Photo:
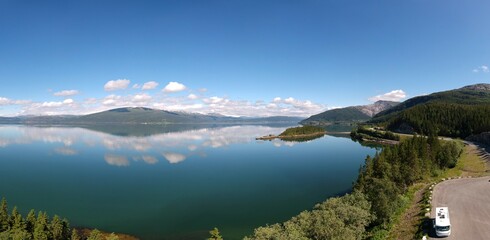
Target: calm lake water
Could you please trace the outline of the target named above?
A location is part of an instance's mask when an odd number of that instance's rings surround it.
[[[375,150],[359,145],[348,138],[328,136],[308,142],[256,141],[254,137],[281,133],[287,127],[249,126],[236,126],[200,128],[205,126],[106,127],[102,126],[90,129],[77,127],[39,127],[0,125],[0,195],[7,198],[11,207],[17,205],[24,215],[31,208],[66,217],[73,226],[84,226],[112,232],[123,232],[145,239],[202,239],[208,236],[207,232],[214,227],[218,227],[226,239],[239,239],[251,233],[255,227],[283,221],[328,198],[349,191],[366,156],[374,154]]]

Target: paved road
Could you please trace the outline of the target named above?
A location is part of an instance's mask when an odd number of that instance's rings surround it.
[[[451,239],[460,240],[464,239],[479,240],[486,240],[490,239],[490,177],[484,177],[482,178],[473,178],[455,179],[442,182],[435,186],[433,196],[431,218],[435,218],[434,208],[448,206],[450,218],[452,228],[450,237],[444,239],[451,240]],[[433,230],[431,234],[431,239],[436,239]]]

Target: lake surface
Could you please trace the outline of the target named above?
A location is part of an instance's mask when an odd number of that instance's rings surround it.
[[[282,132],[287,127],[251,126],[228,126],[224,127],[186,126],[120,127],[108,126],[89,129],[77,127],[40,127],[0,125],[0,196],[6,197],[11,207],[16,204],[24,215],[31,208],[48,212],[50,216],[55,214],[68,218],[72,226],[82,226],[101,229],[105,231],[128,233],[144,239],[204,239],[211,228],[218,227],[226,239],[239,239],[251,233],[255,227],[284,221],[328,198],[349,191],[366,156],[374,154],[376,150],[359,145],[348,138],[328,136],[307,142],[256,141],[255,137]]]

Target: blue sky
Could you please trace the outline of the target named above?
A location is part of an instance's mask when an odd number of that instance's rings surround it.
[[[376,99],[400,99],[481,82],[490,83],[490,47],[490,1],[425,0],[415,1],[318,1],[254,1],[250,0],[194,1],[30,1],[0,0],[0,115],[35,114],[81,114],[123,106],[144,106],[164,109],[235,115],[295,115],[306,116],[334,107],[367,104]],[[141,88],[147,82],[159,83],[153,89]],[[104,88],[113,79],[112,85],[121,84],[118,89]],[[179,89],[163,90],[168,84]]]

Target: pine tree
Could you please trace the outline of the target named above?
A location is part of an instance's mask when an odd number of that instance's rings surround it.
[[[71,238],[69,239],[74,240],[81,240],[81,237],[79,235],[77,230],[75,229],[73,229],[71,234]]]
[[[59,240],[63,239],[63,224],[59,217],[56,215],[55,215],[52,220],[49,227],[50,231],[52,235],[53,240]]]
[[[26,218],[26,228],[28,232],[33,233],[34,231],[34,227],[36,222],[36,218],[35,211],[32,209],[28,214]]]
[[[221,236],[219,231],[216,227],[210,231],[209,230],[209,234],[212,236],[206,240],[223,240],[222,236]]]
[[[46,213],[40,212],[39,211],[38,217],[35,224],[33,236],[34,240],[47,240],[49,239],[48,222],[48,218]]]
[[[103,240],[101,232],[97,229],[94,229],[90,234],[88,238],[86,239],[89,240]]]
[[[18,212],[17,207],[14,207],[12,211],[11,218],[11,228],[14,230],[26,230],[26,224],[23,219],[20,213]]]
[[[7,202],[5,198],[2,198],[0,206],[0,233],[9,229],[9,221],[8,206]]]
[[[62,239],[70,239],[71,233],[72,233],[71,230],[68,220],[66,218],[62,220]]]

